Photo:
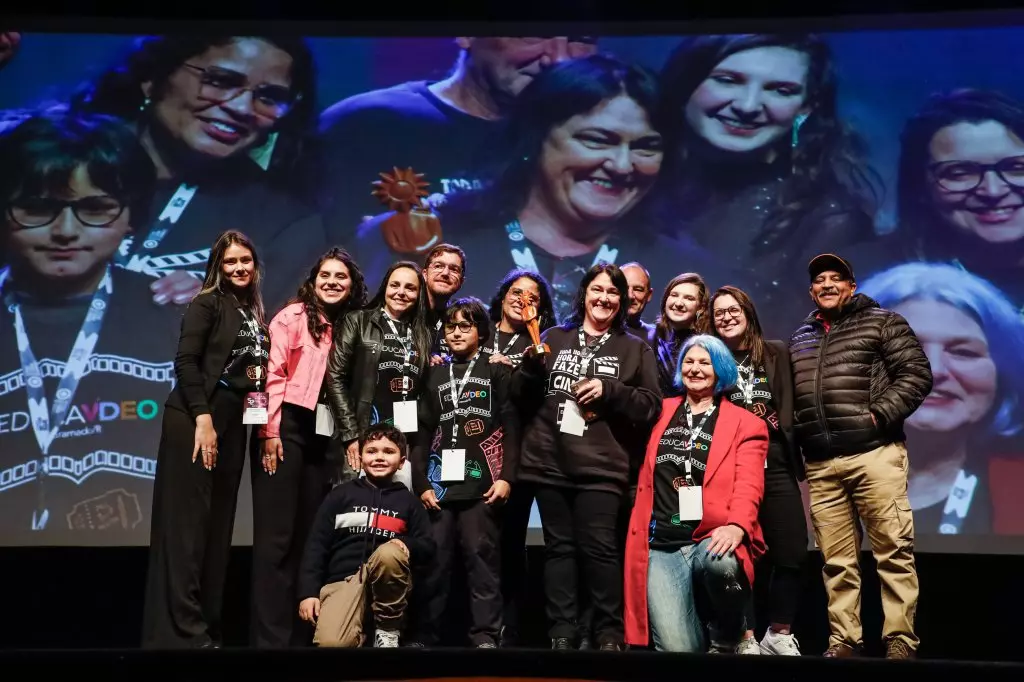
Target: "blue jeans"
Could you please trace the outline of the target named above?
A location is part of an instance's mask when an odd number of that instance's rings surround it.
[[[732,653],[745,631],[745,609],[750,590],[746,576],[734,554],[714,559],[708,555],[709,537],[694,545],[690,545],[674,551],[649,550],[647,590],[649,625],[655,648],[660,651],[683,652],[706,652],[703,624],[697,612],[696,597],[698,589],[703,588],[713,613],[708,625],[712,649]]]

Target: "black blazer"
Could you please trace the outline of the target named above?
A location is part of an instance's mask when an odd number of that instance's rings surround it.
[[[174,366],[177,382],[165,405],[187,413],[194,419],[203,414],[210,414],[209,400],[226,366],[244,320],[236,305],[220,291],[197,295],[188,306],[182,319],[180,336]]]
[[[795,444],[793,428],[793,406],[794,390],[793,375],[788,348],[785,342],[774,340],[766,340],[764,363],[766,373],[779,421],[792,471],[800,482],[806,478],[804,463]]]

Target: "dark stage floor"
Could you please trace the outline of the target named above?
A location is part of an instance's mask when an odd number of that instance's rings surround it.
[[[863,682],[877,676],[926,678],[929,682],[975,680],[1020,682],[1024,677],[1024,664],[973,663],[935,660],[923,661],[888,661],[876,659],[829,660],[812,656],[798,658],[721,655],[662,654],[642,651],[614,653],[537,650],[408,649],[388,650],[296,650],[275,652],[237,649],[168,652],[116,651],[10,651],[0,653],[0,668],[4,682],[35,682],[39,680],[95,679],[110,682],[214,681],[333,682],[360,680],[438,680],[455,678],[481,680],[493,679],[570,680],[686,680],[690,682],[763,679],[777,681],[803,679]]]

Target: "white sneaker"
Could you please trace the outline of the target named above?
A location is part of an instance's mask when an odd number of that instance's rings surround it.
[[[735,648],[735,653],[739,655],[761,655],[761,650],[755,637],[751,637],[742,640]]]
[[[760,643],[760,647],[764,653],[770,655],[793,656],[801,656],[798,642],[794,635],[777,633],[769,628],[766,632]]]
[[[374,644],[374,648],[399,648],[399,635],[398,631],[377,630],[375,634]]]

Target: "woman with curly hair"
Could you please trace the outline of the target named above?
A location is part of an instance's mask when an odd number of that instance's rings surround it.
[[[307,532],[319,506],[331,485],[326,460],[333,424],[327,403],[325,376],[334,333],[348,312],[364,307],[367,292],[359,267],[345,250],[333,247],[319,258],[291,303],[275,316],[268,327],[271,339],[267,386],[269,396],[268,423],[260,429],[261,449],[254,452],[251,469],[253,502],[253,579],[251,640],[255,646],[284,646],[310,641],[312,634],[303,628],[297,614],[296,575]]]

